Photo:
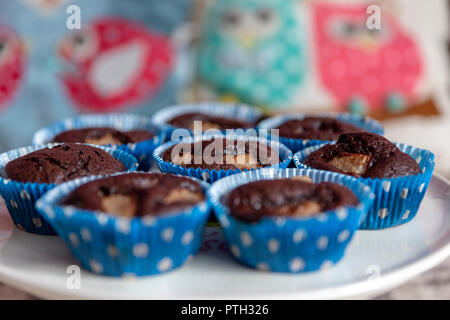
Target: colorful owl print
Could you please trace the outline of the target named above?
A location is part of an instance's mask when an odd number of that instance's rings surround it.
[[[95,21],[90,25],[67,35],[60,44],[58,50],[60,55],[65,63],[64,72],[61,78],[67,93],[79,108],[90,111],[103,112],[117,111],[150,98],[161,87],[171,70],[174,58],[173,50],[168,38],[164,36],[153,32],[137,22],[116,17],[105,17]]]
[[[9,27],[0,25],[0,110],[7,106],[17,91],[24,74],[25,62],[25,55],[24,44],[16,32]]]
[[[369,113],[378,112],[382,109],[393,113],[402,111],[414,97],[418,83],[423,73],[423,64],[419,50],[414,40],[388,12],[381,11],[381,29],[369,29],[366,24],[369,15],[366,11],[368,5],[345,6],[316,2],[313,6],[313,24],[315,47],[317,57],[319,74],[324,87],[331,93],[341,107],[357,113]]]
[[[296,91],[303,83],[306,71],[306,50],[303,39],[303,31],[295,7],[296,0],[216,0],[208,7],[203,24],[197,66],[200,80],[215,88],[219,95],[229,95],[236,96],[238,100],[270,108],[282,108],[288,104]]]

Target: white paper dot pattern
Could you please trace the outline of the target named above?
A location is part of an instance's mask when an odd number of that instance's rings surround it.
[[[305,239],[306,237],[306,231],[304,230],[296,230],[293,235],[293,242],[295,243],[299,243]]]
[[[92,236],[90,230],[86,228],[82,228],[80,231],[82,239],[86,242],[90,242],[92,240]]]
[[[79,245],[79,241],[78,236],[74,233],[69,233],[68,236],[69,240],[72,245],[72,246],[77,247]]]
[[[240,238],[242,245],[247,247],[252,245],[253,244],[253,240],[249,233],[247,232],[241,232],[240,237]]]
[[[378,216],[382,219],[386,218],[388,214],[388,210],[387,208],[383,208],[378,211]]]
[[[187,245],[191,243],[194,237],[194,233],[191,231],[187,231],[187,233],[186,231],[182,237],[182,243],[183,245]]]
[[[118,256],[119,254],[119,252],[116,246],[112,245],[109,245],[107,248],[107,252],[110,257],[114,258]]]
[[[276,239],[270,239],[267,244],[269,251],[274,254],[278,252],[280,247],[280,242]]]
[[[404,220],[408,219],[410,214],[410,210],[406,210],[402,218]]]
[[[257,269],[263,271],[269,271],[270,269],[268,264],[263,262],[259,263],[256,266]]]
[[[163,240],[164,241],[168,243],[172,241],[174,234],[174,229],[170,227],[166,227],[161,233],[161,237]]]
[[[166,258],[161,259],[158,263],[157,267],[160,272],[164,272],[169,270],[171,269],[173,265],[173,260],[168,257],[164,257]]]
[[[401,192],[400,198],[401,197],[402,199],[406,199],[408,194],[408,190],[409,192],[408,188],[403,188]]]
[[[328,244],[328,237],[326,236],[322,236],[318,238],[317,243],[317,248],[321,250],[325,250],[327,248]]]
[[[93,272],[97,273],[101,273],[103,271],[103,267],[98,261],[94,260],[90,260],[89,264],[91,269],[92,269]]]
[[[32,222],[36,228],[38,228],[42,227],[42,220],[39,218],[34,218],[33,217]]]
[[[239,258],[241,255],[241,253],[239,247],[236,245],[232,245],[230,248],[231,251],[234,256]]]
[[[147,244],[145,243],[138,243],[133,246],[133,255],[138,258],[143,258],[147,257],[149,250],[149,248]]]
[[[305,264],[304,260],[299,257],[298,257],[296,258],[295,258],[290,261],[289,268],[292,272],[297,272],[303,270],[305,266]]]
[[[422,183],[419,187],[418,191],[421,193],[422,192],[423,192],[425,185],[425,183]]]
[[[349,230],[344,230],[340,232],[338,236],[338,240],[339,242],[343,242],[347,240],[349,238],[350,234]]]

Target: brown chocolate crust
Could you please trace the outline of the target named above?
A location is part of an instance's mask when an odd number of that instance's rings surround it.
[[[125,171],[126,167],[123,163],[101,149],[86,145],[67,143],[50,148],[46,148],[35,151],[7,163],[4,170],[6,178],[16,181],[23,182],[48,183],[60,183],[74,179],[92,175],[108,174]]]
[[[255,222],[266,216],[270,217],[277,216],[293,217],[304,216],[312,216],[325,211],[334,209],[341,206],[356,206],[359,202],[357,198],[351,190],[345,187],[334,183],[324,182],[317,184],[295,179],[276,179],[274,180],[262,180],[253,182],[237,187],[224,197],[223,203],[230,209],[230,214],[237,219],[247,222]]]
[[[328,144],[312,153],[304,159],[304,164],[312,168],[348,174],[358,177],[369,178],[389,178],[403,176],[413,175],[421,173],[420,167],[412,157],[407,154],[400,151],[395,145],[385,138],[377,134],[364,132],[352,133],[342,134],[336,144]],[[354,166],[360,168],[360,171],[344,170],[345,167],[337,165],[336,159],[343,159],[347,158],[347,165],[352,162]]]
[[[154,137],[153,133],[147,130],[120,131],[116,129],[107,127],[96,127],[94,128],[89,128],[68,130],[60,133],[54,137],[53,142],[62,142],[102,144],[111,144],[109,142],[115,142],[112,144],[123,144],[134,143],[148,140]]]
[[[345,122],[329,117],[318,117],[310,116],[303,119],[291,119],[279,125],[276,129],[279,129],[279,136],[282,137],[298,139],[310,139],[332,141],[337,140],[340,134],[348,132],[354,132],[363,131],[363,129],[354,126]]]
[[[201,185],[197,182],[191,179],[174,175],[161,173],[128,173],[122,175],[112,176],[89,182],[80,186],[70,193],[62,203],[66,205],[74,206],[81,209],[108,212],[115,215],[134,217],[149,215],[158,215],[182,210],[193,206],[205,199],[204,193]]]
[[[202,121],[203,130],[213,128],[221,130],[232,129],[245,129],[252,128],[256,124],[236,119],[214,116],[202,113],[186,113],[175,117],[169,120],[168,123],[176,127],[189,129],[193,129],[193,121]]]

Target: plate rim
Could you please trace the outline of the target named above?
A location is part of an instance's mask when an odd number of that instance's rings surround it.
[[[376,278],[361,280],[346,284],[329,287],[293,292],[277,292],[277,298],[265,293],[260,293],[252,294],[252,299],[294,300],[307,299],[315,300],[326,299],[346,299],[372,297],[379,293],[380,294],[391,290],[426,271],[431,269],[436,266],[450,256],[450,241],[439,245],[433,252],[402,267],[387,272]],[[67,293],[51,286],[46,287],[35,283],[20,279],[0,265],[0,281],[6,284],[40,298],[47,299],[91,299],[95,300],[106,299],[121,299],[126,300],[127,298],[117,296],[115,293],[104,295],[101,297],[83,290],[66,290]],[[232,298],[229,294],[216,294],[212,297],[210,293],[204,293],[188,299],[193,300],[209,299],[214,300],[228,300],[249,299],[242,294],[233,294]],[[450,187],[450,181],[439,173],[434,173],[433,178],[438,179]],[[159,298],[147,298],[147,299],[160,300],[170,299],[167,297]],[[447,231],[442,238],[450,237],[450,231]],[[171,299],[178,300],[187,299],[184,297],[175,297]],[[129,299],[145,299],[143,298],[130,297]]]

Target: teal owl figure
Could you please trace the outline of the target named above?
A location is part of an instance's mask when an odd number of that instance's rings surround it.
[[[219,96],[234,96],[241,101],[273,109],[286,107],[291,103],[294,95],[304,81],[306,70],[306,49],[304,44],[303,31],[295,4],[296,0],[216,0],[208,8],[203,23],[197,65],[200,81],[204,82],[213,87]]]

